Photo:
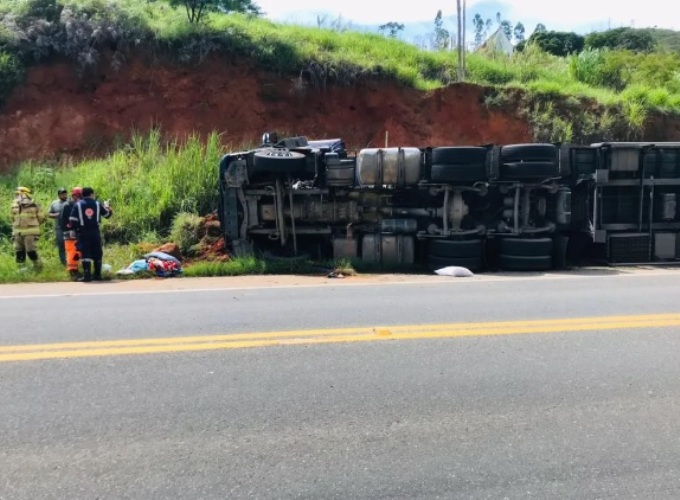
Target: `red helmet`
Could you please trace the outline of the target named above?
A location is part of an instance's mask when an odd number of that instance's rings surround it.
[[[80,187],[73,187],[71,191],[71,195],[75,197],[79,197],[82,196],[82,188]]]

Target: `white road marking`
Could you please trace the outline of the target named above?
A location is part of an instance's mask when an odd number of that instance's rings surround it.
[[[487,276],[481,275],[470,278],[457,278],[441,277],[441,281],[418,280],[412,281],[385,281],[329,283],[325,281],[321,283],[280,285],[264,285],[229,287],[167,289],[145,290],[105,291],[99,292],[69,292],[45,294],[0,295],[0,299],[10,300],[15,299],[58,298],[78,296],[83,297],[94,297],[124,295],[139,295],[185,293],[223,292],[285,289],[372,286],[407,285],[448,285],[473,284],[504,281],[511,282],[535,280],[588,279],[596,279],[654,277],[678,277],[680,271],[664,271],[663,273],[655,272],[651,273],[641,272],[601,275],[596,272],[592,275],[572,274],[563,274],[532,276]],[[93,285],[82,284],[83,287],[92,286],[102,286],[97,284]],[[351,280],[357,278],[347,278]]]

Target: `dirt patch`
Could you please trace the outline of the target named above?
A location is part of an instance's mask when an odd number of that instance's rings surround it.
[[[333,87],[318,89],[296,78],[268,74],[246,63],[229,64],[222,59],[211,59],[197,67],[154,63],[142,57],[133,57],[120,70],[106,69],[85,80],[79,79],[73,67],[64,62],[30,68],[25,83],[13,92],[0,118],[0,169],[5,170],[20,161],[28,159],[61,159],[103,152],[118,140],[127,140],[132,130],[143,132],[159,125],[166,137],[182,140],[192,133],[205,135],[213,131],[220,132],[223,145],[236,147],[244,143],[256,143],[264,131],[273,130],[315,138],[340,137],[353,149],[371,146],[384,146],[385,131],[389,131],[389,145],[413,146],[527,142],[531,139],[529,126],[512,111],[489,110],[483,105],[484,87],[459,83],[433,92],[422,92],[390,82],[363,82],[351,87]]]

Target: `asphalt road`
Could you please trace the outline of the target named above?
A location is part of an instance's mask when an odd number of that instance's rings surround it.
[[[680,498],[680,318],[660,315],[680,315],[679,273],[590,277],[448,280],[439,283],[190,291],[162,294],[145,293],[81,295],[10,298],[0,293],[0,499],[313,498]],[[289,342],[261,347],[184,351],[127,355],[105,350],[92,357],[20,361],[11,357],[26,346],[67,342],[161,339],[213,334],[221,336],[314,329],[315,336],[298,335]],[[329,328],[385,328],[389,336],[359,341],[339,337],[328,344],[312,342]],[[404,339],[388,339],[416,325],[443,323],[440,338],[425,331]],[[479,330],[459,332],[466,323],[480,323]],[[551,320],[550,326],[531,326],[535,320]],[[635,315],[638,319],[591,319]]]

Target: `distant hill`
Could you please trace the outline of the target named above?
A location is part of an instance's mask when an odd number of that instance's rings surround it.
[[[361,24],[328,11],[310,9],[292,13],[276,21],[305,26],[318,26],[319,21],[323,22],[322,26],[328,28],[339,26],[353,31],[379,33],[379,26],[391,21],[404,23],[404,30],[399,33],[398,39],[421,47],[426,46],[434,30],[434,19],[437,11],[432,12],[428,19],[407,22],[402,20],[389,18],[389,15],[373,24]],[[496,15],[500,12],[502,17],[511,22],[513,26],[518,22],[522,22],[526,31],[524,37],[528,38],[539,23],[545,24],[548,30],[565,31],[572,31],[582,35],[595,31],[606,31],[608,27],[605,22],[595,23],[587,23],[571,27],[561,26],[553,26],[538,18],[515,19],[508,15],[510,8],[508,2],[503,0],[486,0],[469,7],[466,16],[467,43],[471,44],[474,40],[474,27],[471,21],[477,12],[485,20],[490,19],[493,24],[486,36],[491,36],[497,29]],[[669,30],[658,30],[650,28],[663,46],[673,46],[678,48],[672,50],[680,50],[680,40],[674,40],[675,35],[680,37],[680,32]],[[446,15],[450,10],[443,10],[443,28],[455,35],[457,20],[455,15]]]
[[[404,30],[399,33],[398,39],[420,46],[427,43],[434,30],[434,20],[437,12],[433,11],[429,19],[408,22],[389,18],[389,13],[385,18],[374,24],[362,24],[354,22],[350,19],[340,17],[330,12],[322,11],[307,10],[291,14],[281,21],[289,23],[310,26],[318,26],[318,20],[323,21],[323,27],[329,28],[339,24],[344,27],[354,31],[378,33],[380,25],[391,21],[404,23]],[[471,43],[474,39],[474,27],[471,20],[478,12],[484,20],[490,19],[493,24],[487,35],[492,35],[498,27],[496,20],[496,15],[499,11],[505,20],[508,7],[507,1],[488,0],[476,3],[473,7],[469,7],[466,16],[467,42]],[[443,28],[449,31],[451,35],[455,35],[457,24],[456,15],[446,15],[447,10],[443,10]],[[514,25],[518,22],[522,22],[526,30],[526,37],[530,36],[537,24],[542,21],[533,18],[531,19],[507,19]]]
[[[643,31],[649,32],[659,45],[659,49],[680,53],[680,31],[668,30],[669,29],[646,28],[640,30]]]

